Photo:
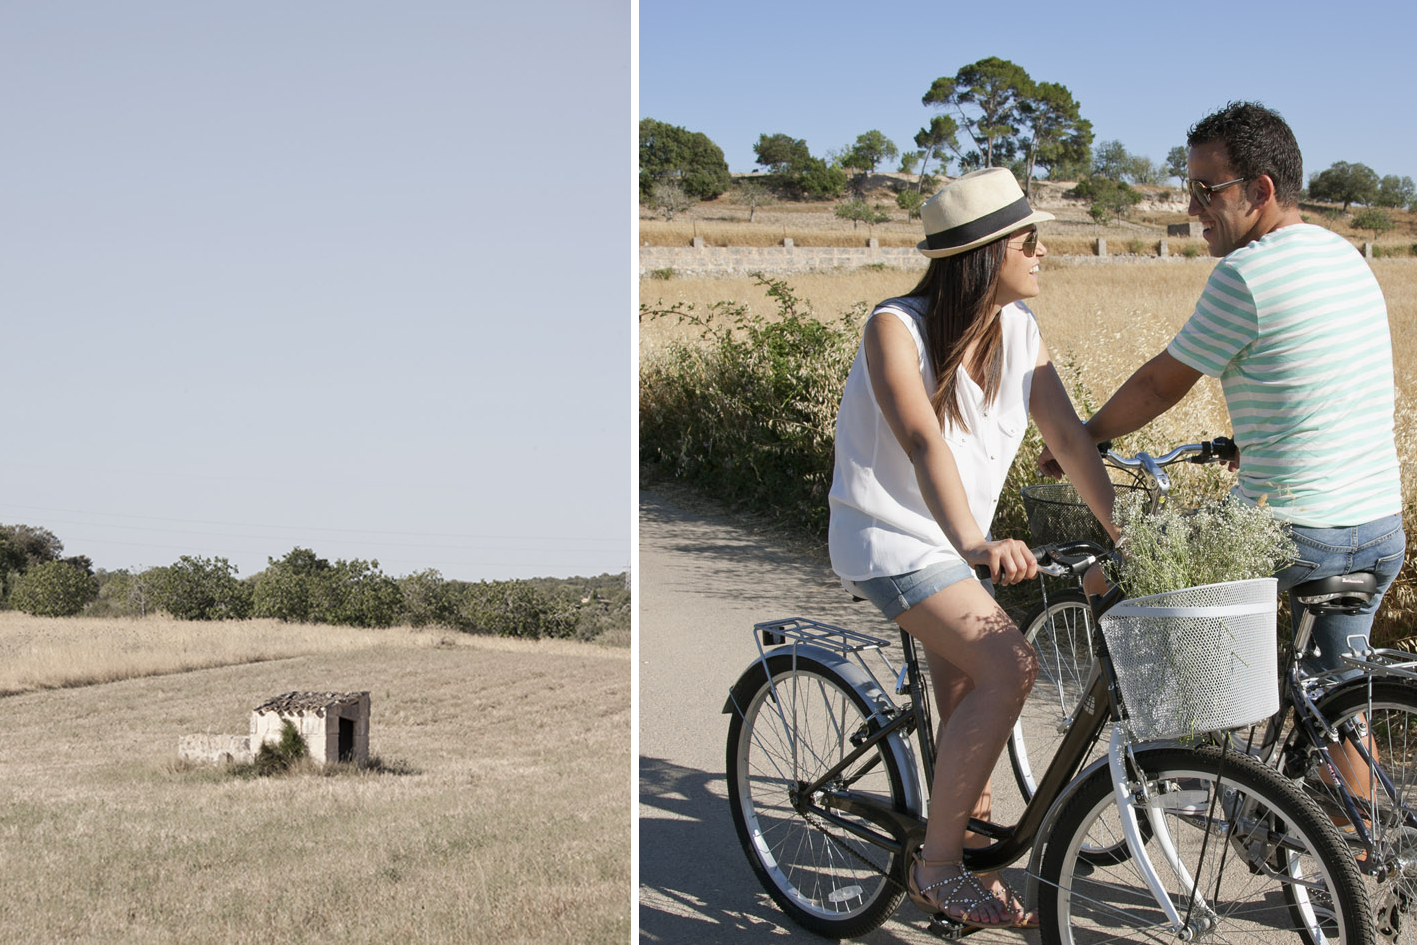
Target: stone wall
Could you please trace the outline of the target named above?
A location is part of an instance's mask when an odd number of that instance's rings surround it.
[[[716,247],[702,245],[701,237],[694,247],[641,247],[639,251],[639,276],[645,277],[656,271],[669,270],[680,276],[743,275],[756,271],[771,275],[859,268],[870,265],[879,265],[889,268],[923,272],[929,261],[912,247],[878,247],[873,239],[866,247],[796,247],[790,239],[784,241],[787,245],[768,247]]]
[[[255,759],[249,735],[238,736],[234,735],[191,734],[179,737],[179,759],[197,764],[249,764]]]

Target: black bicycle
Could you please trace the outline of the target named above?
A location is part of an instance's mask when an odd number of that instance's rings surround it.
[[[1091,638],[1089,668],[1060,741],[1017,825],[971,822],[971,830],[994,840],[989,847],[964,851],[969,869],[996,870],[1029,856],[1027,902],[1038,906],[1045,943],[1180,940],[1293,933],[1312,943],[1373,943],[1368,899],[1357,869],[1330,817],[1277,771],[1207,735],[1185,746],[1138,735],[1145,712],[1133,712],[1109,642],[1100,630]],[[863,935],[889,918],[905,896],[905,878],[925,834],[926,794],[936,762],[929,692],[913,639],[902,631],[899,652],[884,638],[795,617],[755,625],[758,654],[728,696],[727,780],[735,829],[755,873],[778,906],[801,926],[833,939]],[[1106,555],[1095,543],[1081,542],[1036,550],[1043,568],[1056,576],[1079,575]],[[963,928],[936,914],[931,922],[941,934],[959,935]],[[1107,753],[1084,767],[1088,753],[1106,731]],[[1099,614],[1118,602],[1115,594],[1091,602]],[[1225,728],[1256,722],[1256,718],[1223,720]]]

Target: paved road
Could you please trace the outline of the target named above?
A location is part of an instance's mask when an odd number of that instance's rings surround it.
[[[756,654],[749,630],[755,621],[804,615],[889,636],[892,626],[868,605],[851,603],[823,560],[767,543],[742,526],[683,508],[661,495],[647,491],[640,494],[639,580],[640,634],[639,700],[640,790],[640,925],[642,941],[686,945],[781,943],[785,937],[806,941],[815,938],[792,924],[762,891],[740,848],[730,818],[723,772],[727,718],[721,712],[729,687]],[[858,941],[878,944],[937,942],[925,929],[925,917],[906,901],[886,925]],[[970,945],[1037,943],[1038,933],[984,932],[969,937]],[[1005,762],[994,778],[995,791],[1013,793]],[[1016,888],[1023,889],[1022,869],[1008,872]],[[1007,817],[1011,806],[1001,797],[995,811]]]

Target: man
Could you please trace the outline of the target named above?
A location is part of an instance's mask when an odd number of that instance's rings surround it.
[[[1197,123],[1188,133],[1189,215],[1198,217],[1211,255],[1219,258],[1193,314],[1165,350],[1138,369],[1085,425],[1097,443],[1135,431],[1177,403],[1203,374],[1220,378],[1240,455],[1234,496],[1250,504],[1263,504],[1290,527],[1299,560],[1278,575],[1281,592],[1312,578],[1369,570],[1378,574],[1379,593],[1362,614],[1321,616],[1314,630],[1320,667],[1336,668],[1352,634],[1368,637],[1375,609],[1401,567],[1405,553],[1398,460],[1393,435],[1394,395],[1391,344],[1384,299],[1368,265],[1350,243],[1325,229],[1302,222],[1297,203],[1302,181],[1302,158],[1290,128],[1278,114],[1256,103],[1233,103]],[[1056,475],[1050,454],[1043,452],[1039,468]]]

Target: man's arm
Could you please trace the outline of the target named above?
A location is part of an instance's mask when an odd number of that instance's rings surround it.
[[[1135,372],[1083,426],[1093,442],[1100,443],[1138,430],[1180,401],[1202,376],[1200,372],[1184,364],[1163,350]],[[1063,470],[1046,446],[1037,460],[1040,473],[1055,479],[1062,476]]]

